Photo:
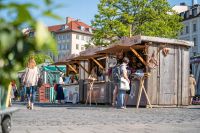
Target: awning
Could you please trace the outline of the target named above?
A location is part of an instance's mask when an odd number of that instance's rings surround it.
[[[66,72],[66,66],[43,66],[43,70],[46,71],[55,72],[59,71]]]

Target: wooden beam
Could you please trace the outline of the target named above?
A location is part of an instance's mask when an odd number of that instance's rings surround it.
[[[78,73],[70,64],[66,64],[77,74]]]
[[[89,72],[90,71],[86,70],[87,69],[80,64],[80,63],[77,63],[83,70],[89,74]]]
[[[100,68],[104,70],[105,69],[97,60],[92,57],[91,58]]]
[[[138,54],[136,50],[130,47],[130,50],[139,58],[142,63],[146,66],[147,64],[143,58]]]

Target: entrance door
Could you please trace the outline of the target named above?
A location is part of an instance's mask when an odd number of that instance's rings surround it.
[[[175,63],[175,51],[174,46],[167,45],[169,46],[167,46],[169,49],[169,53],[165,56],[162,51],[161,49],[160,54],[160,87],[159,104],[162,105],[175,105],[176,99],[176,92],[175,90],[177,82],[175,79],[176,73],[175,68],[176,70]]]

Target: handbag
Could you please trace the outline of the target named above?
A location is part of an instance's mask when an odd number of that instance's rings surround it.
[[[120,80],[120,88],[118,89],[123,90],[127,90],[125,91],[130,90],[129,82],[123,77],[121,77]]]

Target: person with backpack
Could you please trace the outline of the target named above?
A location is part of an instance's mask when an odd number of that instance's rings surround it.
[[[112,78],[114,85],[113,95],[112,104],[113,108],[116,104],[116,100],[118,92],[118,91],[120,84],[120,76],[121,78],[120,73],[120,65],[122,64],[123,56],[123,51],[122,51],[118,53],[116,53],[117,63],[112,69]]]
[[[130,90],[130,81],[128,75],[127,66],[129,62],[129,59],[126,57],[124,57],[123,60],[123,62],[120,66],[120,86],[118,91],[118,95],[117,102],[118,108],[124,109],[126,108],[125,105],[125,99],[126,91]]]
[[[113,108],[116,104],[116,100],[119,87],[120,81],[120,64],[117,64],[116,66],[112,68],[112,77],[114,85],[113,95],[112,104]]]

